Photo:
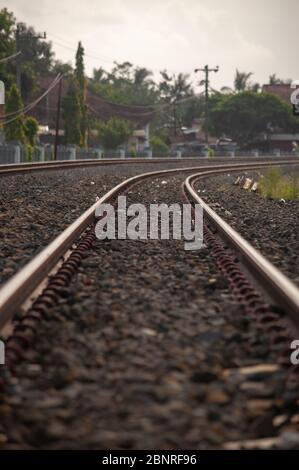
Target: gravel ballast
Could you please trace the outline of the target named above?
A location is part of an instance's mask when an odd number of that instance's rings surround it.
[[[299,200],[290,201],[265,199],[258,193],[247,191],[233,184],[238,175],[252,177],[257,181],[261,176],[261,172],[245,172],[237,174],[226,175],[210,178],[205,178],[199,181],[196,186],[199,196],[209,204],[214,210],[267,258],[299,286]],[[285,169],[286,173],[291,170]]]
[[[217,269],[207,248],[192,252],[183,250],[183,242],[177,240],[149,241],[113,240],[95,243],[57,307],[51,309],[39,326],[36,340],[25,356],[25,360],[16,367],[15,376],[7,379],[6,388],[1,405],[0,440],[4,449],[36,448],[59,449],[212,449],[225,447],[228,442],[269,437],[279,437],[282,447],[298,445],[298,423],[290,424],[276,418],[284,413],[291,391],[284,389],[285,373],[277,363],[277,351],[270,350],[269,343],[271,337],[258,330],[254,321],[246,317],[230,292],[225,280]],[[169,203],[180,202],[180,188],[183,178],[169,177],[163,185],[160,180],[144,182],[129,193],[129,202],[160,202]],[[259,372],[247,367],[261,365]]]
[[[55,170],[12,176],[0,176],[0,284],[6,281],[65,229],[72,222],[95,202],[97,196],[101,196],[114,186],[127,178],[140,173],[170,168],[194,167],[210,162],[199,159],[188,162],[174,162],[126,164],[106,166],[99,166],[66,170]]]

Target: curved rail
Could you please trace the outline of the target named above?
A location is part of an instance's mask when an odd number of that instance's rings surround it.
[[[110,190],[96,202],[54,240],[36,256],[22,269],[11,278],[0,290],[0,329],[11,319],[18,308],[26,301],[36,288],[49,274],[52,269],[59,261],[78,238],[94,220],[94,216],[97,206],[110,201],[123,191],[130,187],[139,183],[145,179],[174,174],[203,171],[210,170],[210,174],[231,171],[247,170],[261,168],[271,165],[281,165],[294,164],[294,160],[286,161],[264,162],[250,164],[218,165],[187,168],[181,168],[162,170],[149,172],[134,176],[122,182]]]
[[[130,164],[169,163],[186,162],[194,161],[195,162],[208,164],[221,163],[240,163],[245,161],[246,157],[214,157],[212,161],[207,157],[194,157],[172,158],[167,157],[161,158],[153,157],[155,158],[140,158],[122,159],[118,158],[108,159],[96,159],[62,160],[42,162],[23,163],[15,164],[0,164],[0,176],[34,172],[48,170],[55,170],[93,166],[104,166]],[[272,163],[275,164],[279,161],[278,157],[268,157],[261,159],[261,157],[248,157],[248,163],[274,162]],[[288,157],[286,161],[294,160],[294,163],[299,162],[298,157]]]
[[[253,275],[255,279],[259,282],[261,286],[277,304],[288,311],[292,316],[293,321],[299,326],[299,290],[295,284],[281,272],[260,253],[253,247],[234,229],[217,214],[203,199],[199,197],[194,187],[197,181],[203,178],[214,175],[221,172],[213,171],[206,171],[189,176],[184,183],[185,188],[192,201],[202,206],[205,216],[212,224],[231,247],[238,252],[242,262]]]

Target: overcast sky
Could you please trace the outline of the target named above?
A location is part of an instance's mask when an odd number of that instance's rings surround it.
[[[236,67],[241,71],[254,72],[254,80],[266,84],[270,74],[275,73],[281,78],[299,79],[298,52],[298,40],[295,34],[298,30],[299,12],[299,0],[112,0],[0,0],[0,6],[13,11],[18,20],[33,26],[38,31],[46,31],[48,39],[53,42],[53,48],[58,59],[73,62],[77,42],[81,40],[86,52],[86,73],[91,75],[94,67],[102,67],[110,69],[114,60],[121,61],[128,60],[134,64],[147,67],[157,72],[165,68],[172,72],[190,73],[191,79],[195,80],[194,69],[208,64],[213,67],[219,65],[220,69],[218,73],[211,76],[211,85],[217,88],[226,85],[231,87]]]

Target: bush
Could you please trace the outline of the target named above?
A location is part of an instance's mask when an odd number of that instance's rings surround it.
[[[215,156],[215,151],[211,148],[209,148],[208,151],[208,157],[210,158]]]
[[[295,174],[291,175],[283,175],[281,171],[277,168],[270,168],[265,175],[261,180],[259,184],[259,190],[262,196],[266,198],[292,200],[299,199],[299,179]]]
[[[38,122],[35,118],[31,117],[27,117],[25,121],[25,125],[24,128],[25,134],[30,146],[34,146],[35,144],[36,138],[38,131]]]
[[[122,119],[116,117],[112,117],[109,121],[105,122],[100,122],[98,126],[99,137],[101,142],[105,149],[116,149],[120,145],[125,143],[128,139],[132,131],[132,127],[130,123]]]
[[[27,162],[31,162],[33,161],[34,147],[29,144],[25,148],[26,156],[26,160]]]
[[[159,137],[153,136],[150,140],[150,144],[152,148],[154,153],[165,153],[169,152],[169,148],[167,144]]]

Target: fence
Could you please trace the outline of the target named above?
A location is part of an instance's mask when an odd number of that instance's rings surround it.
[[[0,342],[0,365],[4,365],[5,363],[5,346],[3,341],[1,339]]]
[[[94,159],[105,158],[114,159],[125,158],[177,158],[208,157],[208,152],[203,149],[187,149],[173,150],[169,152],[153,153],[151,148],[143,152],[134,153],[121,149],[104,150],[97,148],[82,149],[75,146],[58,146],[57,158],[59,160]],[[11,145],[0,144],[0,164],[10,164],[26,162],[40,162],[54,160],[54,151],[53,146],[49,145],[41,146],[36,146],[31,153],[22,146],[17,144]],[[248,151],[232,150],[215,150],[212,157],[245,157],[254,156],[252,157],[283,156],[298,155],[298,153],[286,152],[282,152],[278,150],[271,152],[263,152],[255,150]]]
[[[22,160],[22,150],[20,146],[16,145],[0,145],[0,164],[7,164],[20,163]]]

